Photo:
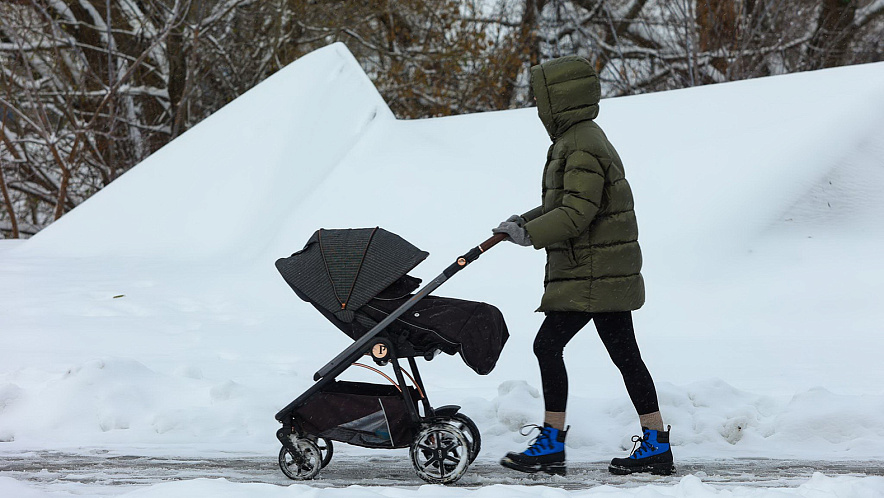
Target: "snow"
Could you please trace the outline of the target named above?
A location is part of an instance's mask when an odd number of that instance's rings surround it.
[[[29,241],[0,241],[0,454],[46,450],[192,456],[233,453],[276,457],[275,412],[312,384],[312,374],[350,341],[292,293],[272,264],[300,248],[316,228],[383,226],[432,254],[413,274],[429,281],[459,255],[488,237],[492,226],[539,203],[540,172],[549,142],[534,108],[414,121],[396,120],[344,45],[334,44],[298,60],[177,139]],[[647,305],[634,314],[639,343],[658,388],[664,421],[671,426],[677,462],[753,457],[884,461],[884,370],[880,368],[884,229],[884,63],[878,63],[602,101],[599,121],[622,156],[635,195],[648,291]],[[542,291],[543,253],[502,243],[438,290],[437,294],[489,302],[503,310],[512,334],[496,370],[479,377],[454,356],[419,363],[433,405],[458,404],[478,424],[484,438],[481,459],[494,461],[506,451],[525,448],[520,426],[541,421],[542,404],[531,342],[543,316],[533,313]],[[639,495],[644,496],[879,496],[884,490],[881,478],[817,475],[794,489],[719,488],[703,482],[703,476],[683,475],[674,485],[598,486],[575,490],[501,484],[473,489],[424,486],[329,489],[301,484],[287,487],[201,479],[113,489],[90,487],[88,493],[170,496],[212,493],[219,496],[292,495],[401,496]],[[639,427],[618,373],[589,326],[566,349],[570,388],[568,454],[572,461],[603,461],[626,453]],[[73,487],[46,488],[0,476],[0,496],[82,493]],[[335,455],[355,457],[379,452],[340,445]],[[359,368],[348,379],[384,382]]]
[[[493,486],[471,490],[449,489],[439,486],[422,486],[415,492],[385,489],[349,488],[344,491],[316,489],[301,485],[275,489],[271,486],[258,484],[233,486],[221,481],[197,482],[155,486],[143,492],[133,492],[131,496],[189,497],[199,492],[216,492],[215,496],[254,496],[258,494],[273,496],[275,492],[279,496],[332,496],[342,494],[349,497],[384,497],[415,496],[458,497],[462,496],[493,497],[504,496],[516,498],[539,496],[536,488],[528,486]],[[683,497],[722,496],[761,496],[770,495],[768,491],[741,489],[720,492],[703,484],[699,478],[687,475],[673,488],[648,486],[632,490],[613,489],[605,486],[575,492],[553,489],[543,489],[543,497],[570,496],[622,496],[663,497],[668,496]],[[779,490],[781,496],[811,496],[841,491],[850,496],[873,496],[884,490],[884,478],[870,478],[866,481],[853,478],[827,478],[817,473],[809,482],[793,490]]]
[[[704,483],[701,478],[693,475],[684,476],[674,486],[649,485],[627,488],[619,488],[603,485],[580,490],[570,490],[524,485],[495,485],[471,489],[430,485],[424,485],[413,489],[353,486],[345,488],[322,488],[299,484],[284,487],[258,483],[233,483],[223,479],[198,479],[161,483],[133,491],[127,490],[117,496],[132,498],[191,498],[195,496],[211,496],[219,498],[234,498],[259,496],[270,498],[283,497],[328,498],[344,496],[350,498],[453,497],[496,498],[501,497],[516,498],[541,496],[545,498],[618,497],[654,498],[659,497],[690,498],[708,497],[741,498],[774,497],[778,498],[797,497],[815,498],[827,496],[845,496],[861,498],[874,498],[884,493],[884,477],[871,477],[861,478],[850,476],[828,477],[816,472],[808,481],[794,488],[755,488],[748,486],[737,486],[719,489]],[[7,477],[0,477],[0,493],[18,498],[82,496],[82,490],[74,486],[51,492],[44,492]]]

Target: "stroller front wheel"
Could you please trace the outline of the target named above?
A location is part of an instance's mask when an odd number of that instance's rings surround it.
[[[463,476],[469,466],[470,446],[462,430],[454,425],[447,423],[435,423],[423,428],[416,437],[410,448],[410,454],[414,469],[420,478],[430,483],[437,484],[447,484],[454,483]]]
[[[283,473],[289,478],[295,480],[307,480],[312,479],[318,474],[322,467],[322,462],[323,458],[319,449],[315,443],[306,439],[299,439],[293,443],[297,451],[293,453],[287,447],[282,447],[279,454],[279,466]]]

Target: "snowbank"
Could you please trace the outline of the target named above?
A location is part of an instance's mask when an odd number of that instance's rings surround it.
[[[117,453],[135,452],[155,454],[159,450],[195,456],[233,452],[272,455],[278,443],[272,438],[277,426],[272,416],[285,399],[270,385],[246,384],[224,377],[206,378],[197,368],[183,368],[169,374],[157,372],[132,359],[106,358],[77,365],[64,372],[52,375],[32,370],[4,375],[0,383],[1,451],[111,449]],[[817,388],[787,396],[767,396],[740,390],[720,380],[703,380],[687,386],[658,383],[662,411],[673,428],[673,443],[678,457],[690,460],[758,457],[829,460],[873,460],[882,458],[878,443],[884,440],[880,411],[884,403],[884,395],[846,396]],[[464,396],[460,389],[438,389],[429,393],[435,402],[458,403],[475,421],[484,437],[482,459],[496,459],[507,451],[527,445],[532,437],[519,434],[523,425],[537,423],[543,403],[538,389],[526,382],[512,380],[498,385],[496,397]],[[632,450],[631,434],[638,432],[633,408],[626,397],[589,397],[583,393],[570,396],[571,428],[568,441],[569,458],[578,461],[603,461]],[[337,451],[345,455],[373,454],[378,451],[345,446]]]

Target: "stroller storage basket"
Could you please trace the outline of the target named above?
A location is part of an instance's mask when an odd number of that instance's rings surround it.
[[[368,448],[402,448],[411,445],[414,435],[414,424],[411,419],[404,395],[410,395],[416,404],[420,399],[416,390],[407,385],[403,394],[395,385],[389,385],[340,381],[334,381],[306,400],[304,404],[294,410],[293,419],[298,422],[305,433],[315,436]]]

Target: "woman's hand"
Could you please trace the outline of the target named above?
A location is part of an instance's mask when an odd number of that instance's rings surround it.
[[[503,222],[497,227],[492,229],[492,233],[502,233],[508,235],[508,240],[522,246],[531,246],[532,244],[531,240],[525,228],[524,229],[525,220],[517,215],[513,215]]]

